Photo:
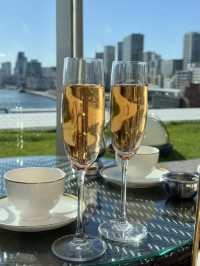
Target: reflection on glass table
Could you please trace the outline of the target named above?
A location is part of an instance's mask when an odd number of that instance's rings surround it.
[[[167,198],[161,186],[149,189],[138,189],[133,192],[131,189],[127,191],[127,215],[130,221],[137,221],[149,228],[147,237],[142,245],[137,247],[107,241],[108,249],[104,255],[99,259],[86,264],[89,265],[122,265],[130,263],[130,265],[137,265],[142,261],[148,264],[148,261],[156,260],[160,260],[163,266],[168,258],[164,256],[171,253],[180,260],[180,248],[189,256],[190,252],[189,248],[192,242],[194,223],[194,201],[178,203],[170,202]],[[39,262],[38,265],[63,265],[63,261],[57,259],[51,252],[50,248],[53,241],[64,234],[75,232],[75,223],[68,225],[55,230],[33,233],[13,232],[4,229],[0,229],[0,261],[5,263],[7,259],[17,262],[18,254],[30,254]],[[120,190],[117,186],[108,184],[99,176],[86,178],[86,194],[91,196],[86,198],[86,209],[84,215],[86,233],[96,236],[98,233],[97,229],[99,224],[114,218],[119,214],[120,208]],[[0,162],[0,189],[1,195],[5,195],[5,187],[3,177],[5,172],[16,167],[39,166],[59,167],[64,170],[67,174],[65,182],[65,191],[76,195],[76,179],[72,174],[71,169],[65,158],[50,156],[27,157],[1,159]],[[179,168],[184,166],[184,161],[176,164]],[[19,257],[26,263],[25,256]],[[172,257],[175,263],[176,258]],[[185,163],[189,164],[189,160]]]

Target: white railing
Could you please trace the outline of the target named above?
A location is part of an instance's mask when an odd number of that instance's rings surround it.
[[[24,130],[29,129],[36,129],[40,130],[56,129],[56,110],[47,110],[49,109],[38,112],[33,112],[7,113],[0,113],[0,130],[4,129],[21,129],[21,126]],[[165,123],[174,122],[200,122],[200,108],[178,108],[174,109],[152,109],[148,111],[151,116],[153,114],[163,122]],[[106,110],[105,118],[108,123],[110,115],[108,110]],[[19,127],[20,124],[20,128]]]

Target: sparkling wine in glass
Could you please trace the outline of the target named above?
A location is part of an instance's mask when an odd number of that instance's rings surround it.
[[[52,248],[53,253],[60,258],[69,261],[82,262],[95,259],[100,256],[105,252],[106,246],[104,241],[94,237],[89,236],[84,233],[82,212],[83,212],[82,206],[83,208],[84,180],[86,171],[96,159],[100,150],[104,124],[104,108],[105,103],[104,96],[103,73],[103,65],[101,60],[91,59],[66,58],[64,64],[63,86],[64,85],[62,100],[62,124],[64,143],[65,148],[77,176],[78,200],[77,229],[75,235],[67,235],[58,239],[53,243]]]
[[[121,199],[121,213],[118,220],[112,220],[104,223],[99,226],[99,231],[101,235],[110,240],[126,243],[133,243],[137,244],[141,242],[143,238],[147,235],[147,230],[145,226],[141,224],[128,222],[126,215],[126,186],[128,162],[134,156],[138,149],[142,140],[146,124],[148,107],[148,90],[146,82],[146,64],[143,62],[129,62],[115,61],[112,66],[111,81],[112,90],[111,91],[111,125],[112,143],[117,157],[121,163],[122,178]]]

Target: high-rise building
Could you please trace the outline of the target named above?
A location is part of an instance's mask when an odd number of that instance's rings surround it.
[[[47,86],[46,87],[47,89],[51,89],[56,88],[57,83],[55,82],[57,81],[56,76],[56,67],[42,67],[42,73],[43,83],[43,87]]]
[[[192,83],[195,84],[200,84],[200,67],[197,67],[193,69],[192,74]]]
[[[24,79],[26,77],[27,63],[27,59],[24,53],[25,52],[18,52],[16,63],[14,71],[15,76],[19,79]]]
[[[147,51],[148,52],[144,52],[143,58],[144,60],[147,64],[148,82],[152,84],[158,85],[158,76],[160,75],[161,71],[161,56],[155,52]]]
[[[191,71],[192,73],[192,82],[190,83],[196,84],[200,84],[200,64],[196,63],[192,63],[194,64],[189,64],[188,67],[188,71]]]
[[[183,71],[177,71],[176,74],[176,88],[178,89],[183,90],[187,87],[189,87],[192,81],[192,71],[187,71],[181,70]]]
[[[0,69],[0,89],[2,85],[2,80],[1,67]]]
[[[104,73],[105,85],[106,91],[109,91],[110,89],[110,77],[111,73],[112,63],[114,61],[115,57],[115,47],[113,46],[107,45],[109,46],[104,46]]]
[[[42,68],[41,63],[37,60],[30,60],[32,61],[28,62],[27,67],[26,76],[29,77],[41,78],[42,76]]]
[[[169,78],[173,76],[176,72],[176,71],[180,71],[182,70],[183,60],[179,59],[174,59],[170,60],[162,60],[161,67],[161,71],[162,75],[166,78]]]
[[[103,59],[104,57],[104,53],[102,52],[96,52],[95,54],[95,58],[98,59]]]
[[[171,60],[173,61],[173,74],[177,73],[176,72],[176,71],[180,71],[183,70],[183,60],[181,59],[175,59]]]
[[[11,62],[3,62],[1,65],[1,72],[4,79],[5,77],[5,79],[10,77],[12,73],[11,72]]]
[[[122,57],[123,51],[123,42],[118,42],[116,48],[116,60],[123,60],[123,55]]]
[[[185,33],[184,37],[183,52],[183,62],[184,70],[188,70],[187,69],[188,64],[195,63],[200,63],[200,32],[188,32],[190,33]]]
[[[55,78],[56,80],[56,67],[42,67],[42,77],[45,78]]]
[[[144,39],[144,35],[139,33],[137,34],[132,34],[124,38],[123,41],[122,57],[124,61],[143,61],[143,55]]]
[[[44,86],[42,76],[42,68],[41,63],[37,60],[32,60],[27,63],[26,79],[26,87],[29,89],[35,90],[39,89],[41,90],[46,89]]]

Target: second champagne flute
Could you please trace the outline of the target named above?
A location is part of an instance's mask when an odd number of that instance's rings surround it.
[[[101,235],[110,240],[126,243],[133,243],[138,244],[147,234],[147,230],[144,225],[137,223],[128,223],[126,215],[126,185],[128,162],[134,155],[140,146],[146,124],[148,105],[148,95],[146,81],[146,64],[142,62],[129,62],[115,61],[112,66],[111,81],[112,90],[111,91],[111,124],[112,144],[115,150],[117,156],[121,162],[122,176],[121,201],[121,214],[119,220],[112,220],[104,223],[99,226],[99,231]]]
[[[67,235],[60,238],[55,241],[52,246],[52,250],[55,255],[60,258],[69,261],[82,262],[95,259],[103,254],[106,248],[105,242],[97,238],[88,236],[84,233],[82,211],[84,191],[84,182],[85,174],[88,168],[97,158],[100,149],[104,123],[104,96],[103,73],[103,65],[102,60],[73,58],[66,58],[64,64],[63,83],[64,87],[62,101],[62,125],[64,141],[64,145],[67,153],[70,159],[77,176],[78,200],[77,229],[75,235]]]

